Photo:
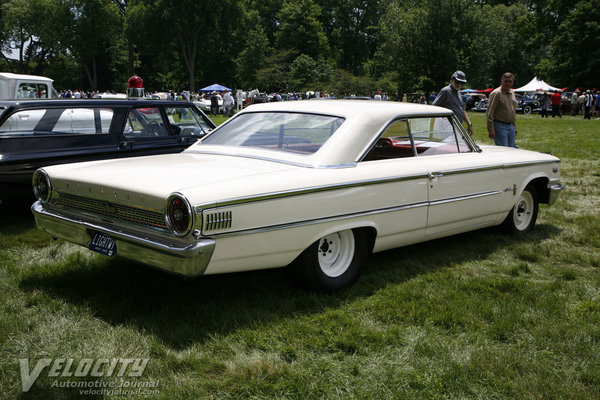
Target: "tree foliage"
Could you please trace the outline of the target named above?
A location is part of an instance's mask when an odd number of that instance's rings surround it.
[[[130,73],[142,75],[149,90],[191,90],[217,82],[233,87],[258,88],[265,91],[309,89],[342,93],[366,94],[378,90],[406,92],[437,90],[447,83],[453,71],[460,69],[466,72],[471,87],[481,88],[497,86],[501,73],[508,71],[516,73],[517,85],[526,83],[535,75],[558,86],[598,87],[600,21],[600,0],[530,0],[526,1],[482,0],[475,2],[463,0],[223,0],[214,3],[188,0],[0,0],[0,69],[51,76],[58,85],[77,86],[83,89],[122,89]]]

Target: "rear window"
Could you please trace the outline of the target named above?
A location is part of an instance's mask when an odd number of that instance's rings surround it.
[[[54,108],[50,109],[19,110],[6,119],[0,127],[0,135],[5,136],[19,136],[53,134],[108,134],[113,115],[113,110],[109,108]]]
[[[274,112],[265,112],[263,113],[249,113],[238,116],[206,138],[200,144],[220,145],[240,147],[250,147],[302,154],[312,154],[319,150],[322,146],[344,122],[344,118],[330,116],[300,113]]]

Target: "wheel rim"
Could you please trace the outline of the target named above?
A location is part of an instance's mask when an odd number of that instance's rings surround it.
[[[352,230],[348,230],[328,235],[320,239],[317,250],[318,252],[318,259],[319,265],[324,274],[333,278],[342,275],[349,267],[353,259],[355,247],[354,236]]]
[[[524,191],[520,196],[515,206],[513,215],[515,227],[519,230],[522,231],[526,229],[532,221],[534,208],[534,202],[532,194],[528,191]]]

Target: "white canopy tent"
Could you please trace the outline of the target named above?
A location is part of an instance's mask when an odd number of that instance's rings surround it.
[[[553,91],[562,91],[563,89],[552,86],[542,80],[537,79],[535,76],[529,83],[524,86],[520,87],[521,88],[514,89],[514,92],[519,92],[523,93],[530,92]]]

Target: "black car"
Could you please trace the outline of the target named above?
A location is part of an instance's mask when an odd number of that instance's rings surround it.
[[[21,100],[17,101],[0,101],[0,203],[11,200],[28,199],[32,196],[31,181],[33,173],[37,168],[49,165],[105,159],[180,152],[217,126],[192,103],[184,102],[145,100]]]
[[[520,96],[517,99],[517,111],[520,111],[527,115],[531,114],[533,112],[537,112],[541,111],[540,106],[543,94],[535,93],[537,94]],[[549,96],[548,98],[548,104],[549,102]]]

